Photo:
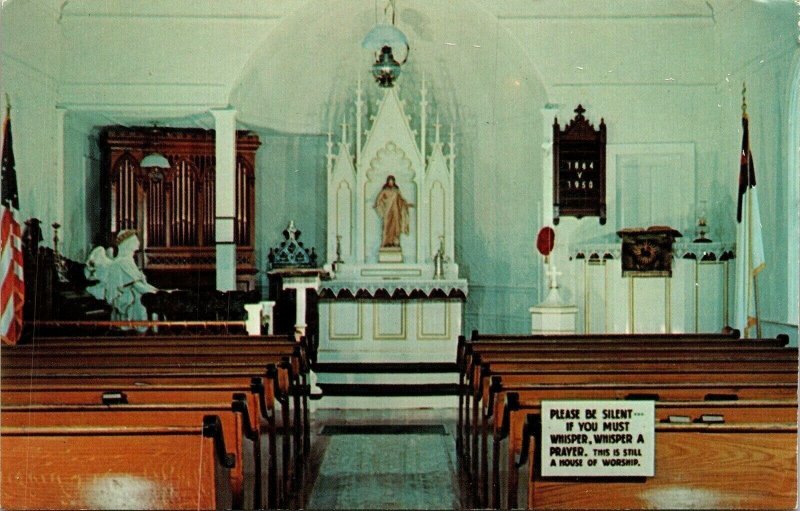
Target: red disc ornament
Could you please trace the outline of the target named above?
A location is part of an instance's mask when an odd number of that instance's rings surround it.
[[[536,245],[539,252],[544,256],[549,256],[552,251],[554,247],[555,232],[552,227],[547,226],[542,228],[539,232],[537,238]]]

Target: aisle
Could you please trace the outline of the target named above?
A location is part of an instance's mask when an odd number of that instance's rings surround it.
[[[440,411],[331,411],[317,411],[316,441],[321,459],[307,506],[308,509],[456,509],[461,507],[457,480],[452,410]]]

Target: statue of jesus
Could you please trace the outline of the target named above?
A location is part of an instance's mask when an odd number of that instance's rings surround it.
[[[381,248],[400,247],[400,234],[409,234],[409,208],[414,206],[404,199],[393,175],[389,175],[385,182],[375,201],[374,208],[383,221]]]

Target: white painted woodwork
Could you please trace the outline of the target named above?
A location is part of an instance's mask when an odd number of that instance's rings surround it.
[[[562,305],[560,306],[535,306],[530,308],[531,318],[531,334],[572,334],[576,333],[576,319],[578,308],[570,305]]]
[[[675,258],[673,262],[673,274],[672,278],[658,277],[622,277],[619,259],[594,261],[586,259],[572,260],[569,271],[573,276],[577,299],[577,331],[588,333],[616,332],[621,333],[651,333],[718,332],[728,324],[729,299],[733,261],[698,261],[694,259]]]
[[[215,124],[215,155],[216,159],[215,174],[215,198],[216,284],[217,290],[228,291],[236,289],[236,248],[233,237],[233,219],[235,215],[235,202],[234,197],[236,174],[236,111],[232,109],[211,109]]]
[[[320,337],[319,360],[327,362],[454,362],[457,336],[462,332],[462,302],[457,300],[347,300],[322,300],[319,304]]]
[[[322,284],[337,295],[343,290],[354,296],[360,290],[369,292],[370,296],[386,290],[390,295],[400,289],[408,295],[416,290],[432,291],[457,289],[466,293],[467,282],[459,278],[454,246],[455,232],[454,205],[455,141],[452,133],[445,152],[441,136],[441,124],[437,121],[429,154],[423,154],[424,143],[416,137],[397,87],[381,90],[382,97],[362,144],[360,132],[355,133],[356,155],[352,154],[345,121],[342,126],[341,140],[336,144],[329,135],[327,155],[328,231],[326,268],[333,271],[333,279]],[[462,333],[463,306],[461,299],[421,298],[408,299],[324,298],[320,301],[320,361],[418,362],[453,361],[458,336]],[[392,260],[379,253],[382,235],[382,220],[374,210],[375,199],[389,175],[393,175],[404,198],[413,205],[409,212],[410,233],[401,237],[402,259],[398,253]],[[434,280],[433,256],[443,243],[446,260],[443,280]],[[356,90],[356,127],[362,114],[360,81]],[[423,84],[420,110],[426,112],[426,90]],[[342,262],[335,264],[337,241]]]

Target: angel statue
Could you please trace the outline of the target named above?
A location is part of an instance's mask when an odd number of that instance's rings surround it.
[[[141,296],[146,293],[154,293],[159,290],[146,282],[146,277],[134,262],[134,254],[141,246],[135,230],[122,230],[117,237],[117,257],[109,257],[104,247],[96,247],[90,254],[84,271],[87,279],[99,281],[97,284],[87,287],[87,291],[96,298],[107,302],[113,307],[111,320],[129,320],[138,321],[147,319],[147,312],[141,301]]]

